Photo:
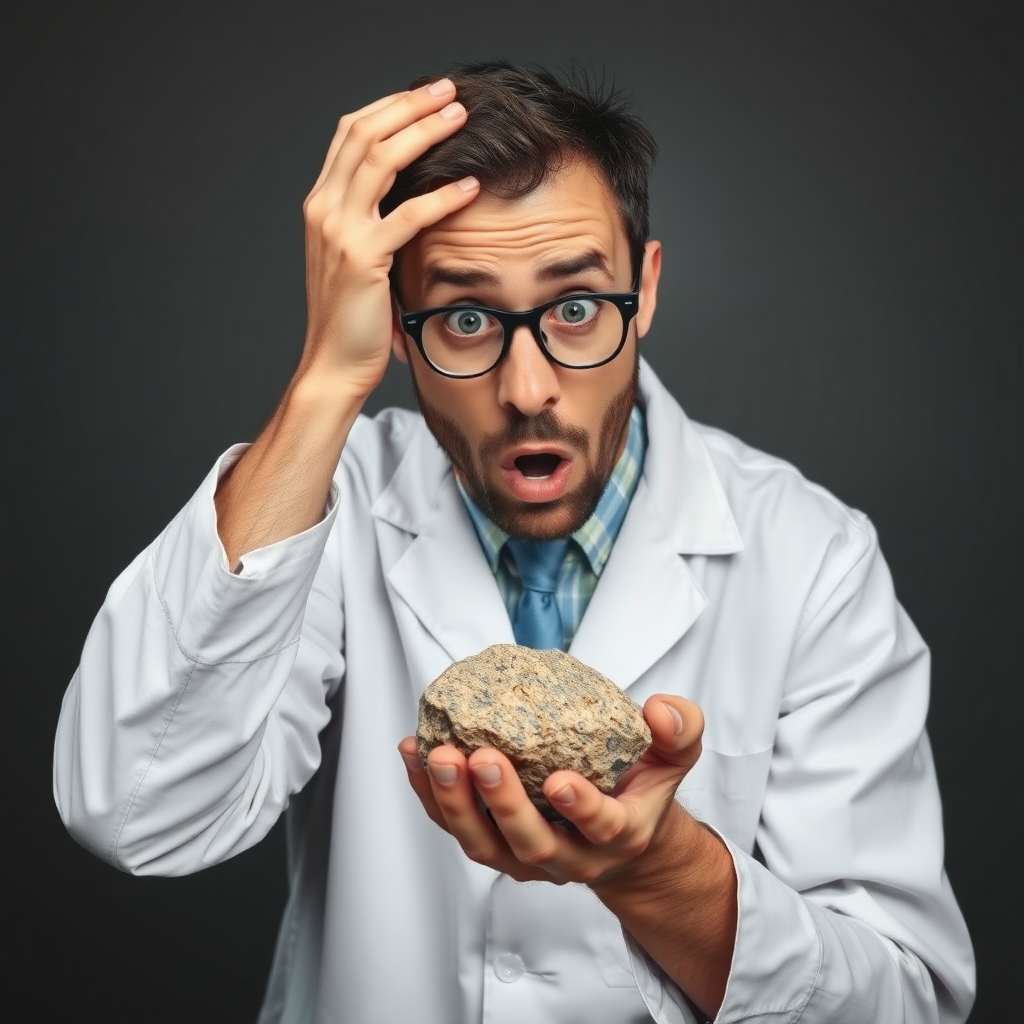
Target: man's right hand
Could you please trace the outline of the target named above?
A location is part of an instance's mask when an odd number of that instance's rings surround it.
[[[470,203],[480,190],[475,178],[453,183],[408,200],[382,219],[378,207],[399,171],[465,123],[466,114],[450,81],[444,79],[423,88],[387,96],[341,119],[318,180],[304,203],[306,250],[307,326],[300,363],[274,415],[242,457],[221,478],[215,496],[218,529],[229,567],[237,569],[241,555],[309,529],[322,519],[332,478],[349,432],[367,397],[382,379],[391,353],[392,309],[388,274],[396,252],[421,230]]]
[[[466,109],[455,100],[455,86],[446,78],[424,87],[383,98],[341,119],[318,180],[304,203],[306,257],[307,331],[298,376],[314,375],[343,385],[343,393],[362,400],[378,385],[386,369],[391,348],[392,314],[388,275],[395,253],[421,230],[471,202],[480,188],[475,179],[466,179],[407,201],[382,219],[377,207],[395,180],[396,173],[466,123]]]

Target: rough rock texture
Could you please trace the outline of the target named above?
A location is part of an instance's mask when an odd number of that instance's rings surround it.
[[[549,774],[561,768],[576,771],[605,793],[611,791],[624,771],[651,745],[651,735],[640,708],[615,683],[568,654],[557,650],[541,650],[501,643],[453,664],[427,687],[420,699],[417,733],[418,751],[425,766],[428,752],[437,745],[450,744],[468,756],[475,749],[492,746],[506,755],[515,767],[530,798],[548,820],[565,821],[544,798],[540,787]]]

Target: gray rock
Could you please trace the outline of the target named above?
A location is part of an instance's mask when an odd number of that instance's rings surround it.
[[[418,751],[425,767],[428,751],[444,743],[455,747],[467,756],[480,747],[494,747],[506,755],[513,764],[532,802],[549,821],[565,821],[548,803],[540,788],[550,773],[563,768],[576,771],[605,793],[611,792],[622,774],[650,747],[651,734],[639,706],[609,679],[570,655],[558,650],[538,650],[510,644],[497,644],[453,664],[426,688],[420,699],[417,732]]]

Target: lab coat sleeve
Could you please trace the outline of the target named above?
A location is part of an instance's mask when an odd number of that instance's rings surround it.
[[[78,842],[119,869],[141,874],[179,875],[195,871],[249,848],[269,831],[288,801],[315,772],[320,758],[318,734],[329,719],[327,699],[343,680],[343,608],[337,574],[332,574],[323,553],[338,510],[335,484],[323,520],[306,532],[246,555],[239,572],[230,571],[217,532],[213,497],[218,479],[245,449],[238,445],[224,454],[182,511],[113,583],[86,639],[80,663],[64,697],[55,740],[53,771],[54,798],[65,826]]]
[[[860,528],[832,546],[810,594],[794,642],[757,837],[764,865],[726,839],[738,878],[738,931],[726,993],[716,1021],[870,1024],[959,1024],[967,1019],[975,994],[975,967],[970,939],[944,869],[943,824],[935,769],[925,729],[930,687],[929,651],[898,601],[872,525],[858,514]],[[665,1024],[695,1020],[678,989],[633,941],[629,940],[637,982],[656,1020]]]

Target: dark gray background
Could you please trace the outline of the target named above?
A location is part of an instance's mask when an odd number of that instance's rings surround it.
[[[654,235],[666,245],[659,311],[644,352],[690,413],[792,462],[876,522],[900,597],[934,651],[934,691],[929,723],[944,794],[948,870],[976,941],[981,990],[972,1022],[1007,1020],[1018,1001],[1022,880],[1011,829],[1020,813],[1020,422],[1022,315],[1021,5],[988,3],[644,2],[403,3],[397,4],[7,4],[3,38],[3,305],[5,660],[4,730],[10,810],[5,818],[5,931],[14,944],[4,1002],[12,1020],[251,1021],[258,1006],[285,889],[281,830],[235,861],[185,879],[136,879],[116,873],[66,836],[51,800],[50,758],[59,705],[89,624],[114,576],[180,507],[227,444],[251,438],[272,408],[300,352],[304,321],[301,207],[340,115],[456,59],[502,56],[558,64],[571,54],[627,87],[662,145],[652,189]],[[371,405],[412,402],[403,373],[392,372]]]

